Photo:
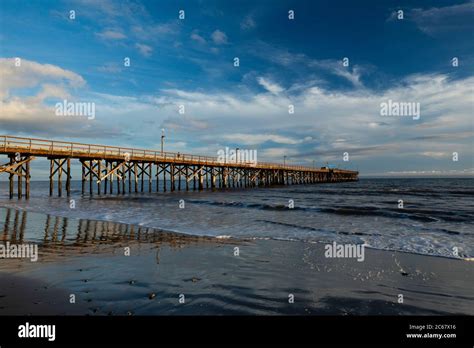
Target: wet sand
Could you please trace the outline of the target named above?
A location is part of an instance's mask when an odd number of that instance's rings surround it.
[[[0,272],[0,315],[79,315],[84,314],[87,309],[84,303],[76,306],[69,306],[63,299],[70,295],[66,290],[55,286],[50,287],[47,282],[43,282],[30,277],[18,276],[4,272]]]
[[[324,244],[270,240],[240,240],[193,237],[135,226],[86,220],[74,221],[61,218],[58,223],[50,222],[51,227],[45,229],[46,235],[39,243],[40,253],[38,263],[16,259],[0,259],[0,315],[228,315],[241,314],[264,315],[426,315],[474,314],[474,295],[471,290],[474,277],[474,262],[365,248],[365,261],[359,262],[355,259],[332,259],[324,257]],[[16,229],[3,232],[3,241],[30,235],[33,231],[21,231]],[[70,294],[76,294],[76,304],[69,304]],[[123,255],[126,247],[130,247],[130,256]],[[28,218],[42,220],[39,213]],[[399,303],[399,294],[403,295],[403,303]],[[294,304],[289,301],[293,294]]]

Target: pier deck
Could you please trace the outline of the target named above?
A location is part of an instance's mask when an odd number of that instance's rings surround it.
[[[14,197],[14,183],[16,177],[18,198],[29,198],[31,177],[30,162],[36,158],[47,158],[50,162],[50,195],[53,195],[55,177],[57,181],[57,192],[61,197],[63,188],[62,181],[63,173],[66,179],[65,191],[70,196],[71,170],[71,159],[79,160],[82,166],[82,194],[86,192],[86,182],[89,182],[89,194],[93,194],[94,190],[93,186],[97,185],[97,194],[114,193],[113,182],[116,181],[116,193],[120,193],[144,191],[147,185],[147,191],[152,192],[152,181],[156,181],[155,190],[159,191],[161,181],[162,191],[188,189],[192,180],[194,190],[202,190],[203,188],[254,187],[277,185],[308,184],[326,182],[358,181],[358,172],[340,169],[310,167],[263,162],[226,162],[214,157],[123,147],[90,144],[8,136],[0,136],[0,153],[8,156],[10,162],[0,165],[0,173],[9,173],[10,199]],[[23,181],[25,188],[23,193]]]

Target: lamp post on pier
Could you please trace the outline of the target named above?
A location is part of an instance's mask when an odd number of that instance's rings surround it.
[[[165,137],[164,132],[165,131],[163,127],[162,131],[161,140],[161,154],[163,154],[164,145],[164,141]]]

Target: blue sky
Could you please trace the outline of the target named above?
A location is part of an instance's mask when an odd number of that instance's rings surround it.
[[[474,2],[468,1],[113,1],[73,0],[69,1],[5,1],[0,2],[0,95],[1,99],[0,134],[7,134],[159,149],[161,129],[166,129],[166,150],[213,155],[222,147],[257,149],[259,160],[281,162],[285,155],[291,164],[330,163],[349,168],[357,168],[365,175],[471,175],[474,171],[473,124]],[[80,102],[93,102],[96,106],[96,119],[56,117],[54,113],[54,104],[65,99]],[[389,100],[420,103],[421,116],[418,121],[408,117],[384,117],[380,115],[380,104]],[[20,68],[13,65],[16,57],[23,59]],[[452,67],[452,57],[459,58],[459,66]],[[452,152],[459,152],[459,161],[452,161]],[[185,20],[178,19],[179,10],[185,10]],[[241,59],[239,68],[232,65],[235,57]],[[349,152],[349,162],[343,162],[343,152]],[[294,20],[288,20],[288,10],[295,12]],[[124,67],[124,57],[130,58],[130,67]],[[289,104],[294,105],[295,114],[288,114]],[[343,57],[349,58],[349,66],[342,66]],[[185,114],[178,113],[179,105],[185,105]],[[403,10],[403,19],[397,19],[397,10]],[[75,19],[68,18],[71,10],[75,11]]]

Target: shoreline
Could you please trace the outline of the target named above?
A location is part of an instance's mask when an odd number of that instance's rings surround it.
[[[257,240],[268,240],[303,243],[314,244],[327,244],[326,242],[310,240],[306,240],[287,238],[255,237],[236,237],[228,235],[215,235],[195,234],[188,232],[177,231],[151,226],[144,224],[127,223],[122,221],[115,221],[104,219],[93,218],[91,219],[86,219],[78,217],[69,217],[64,214],[59,213],[51,214],[47,214],[39,210],[22,207],[12,207],[0,205],[0,209],[10,210],[15,210],[27,213],[32,213],[42,215],[47,215],[53,217],[57,217],[74,220],[85,220],[97,223],[106,223],[136,227],[138,229],[149,229],[167,234],[198,239],[215,239],[221,241],[227,241],[236,243]],[[474,257],[470,257],[439,255],[435,255],[425,254],[413,251],[405,250],[382,248],[378,248],[366,244],[364,248],[382,251],[404,253],[422,256],[445,258],[455,260],[467,261],[469,262],[474,261]]]
[[[290,243],[286,241],[258,240],[240,242],[199,240],[185,236],[175,241],[163,232],[157,232],[162,240],[146,241],[123,239],[92,244],[94,252],[87,252],[86,246],[61,251],[58,255],[28,264],[21,260],[8,260],[11,267],[5,267],[3,259],[0,280],[0,315],[45,315],[49,313],[72,315],[474,315],[474,301],[469,282],[474,278],[474,269],[471,263],[451,259],[372,249],[367,249],[365,261],[360,263],[355,259],[325,259],[323,245],[318,243]],[[123,246],[130,246],[131,256],[122,256]],[[76,294],[76,304],[68,304],[70,293]],[[185,295],[185,303],[178,302],[181,294]],[[239,247],[239,255],[235,256],[235,246]],[[403,303],[399,303],[399,294],[403,295]],[[295,302],[288,302],[291,294]]]

